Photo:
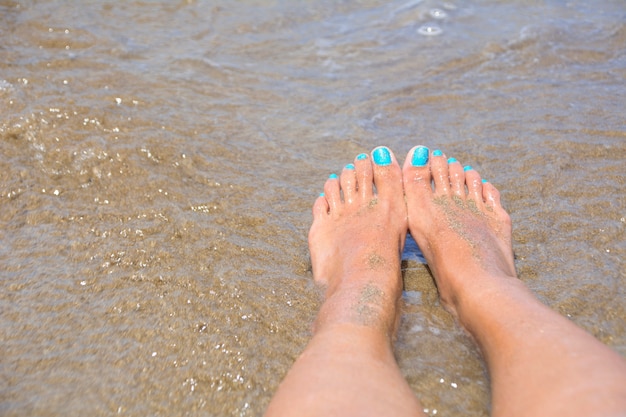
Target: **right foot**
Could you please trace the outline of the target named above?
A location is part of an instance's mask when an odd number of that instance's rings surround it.
[[[459,162],[452,158],[448,160],[438,149],[430,153],[428,148],[419,146],[410,151],[403,167],[403,181],[408,210],[409,231],[421,249],[436,282],[442,304],[465,325],[463,318],[459,316],[461,305],[469,297],[475,298],[516,277],[511,241],[511,224],[510,217],[501,205],[498,190],[490,183],[482,181],[480,175],[470,167],[463,168]]]
[[[492,416],[626,416],[626,364],[621,357],[568,320],[539,302],[516,276],[511,241],[511,222],[509,216],[500,204],[499,193],[492,184],[482,181],[479,174],[469,167],[463,168],[454,158],[448,159],[439,151],[429,152],[427,148],[417,146],[409,154],[403,168],[403,178],[410,232],[420,246],[436,282],[442,303],[472,335],[482,350],[487,363],[492,384]]]

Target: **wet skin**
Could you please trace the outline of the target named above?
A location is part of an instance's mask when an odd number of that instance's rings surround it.
[[[401,169],[393,153],[384,146],[373,150],[370,156],[361,153],[339,176],[331,175],[324,185],[324,193],[314,202],[309,241],[314,278],[325,290],[325,300],[315,321],[313,338],[284,380],[269,407],[266,415],[423,415],[420,404],[401,375],[391,349],[399,317],[398,305],[402,289],[400,259],[407,230],[414,237],[423,253],[435,280],[442,303],[472,335],[483,352],[490,373],[494,416],[626,415],[626,364],[621,357],[569,321],[540,303],[516,276],[511,241],[511,219],[501,204],[498,190],[469,166],[464,167],[454,158],[449,159],[440,151],[415,146],[409,153]]]

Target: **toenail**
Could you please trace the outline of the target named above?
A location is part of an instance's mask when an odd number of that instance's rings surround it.
[[[344,167],[349,170],[354,170],[355,168],[356,167],[352,164],[348,164]]]
[[[482,183],[487,183],[488,181],[484,179],[482,179]]]
[[[325,197],[325,192],[324,194],[323,192],[319,194],[319,197]]]
[[[332,173],[332,174],[329,175],[329,179],[336,179],[338,178],[337,174]]]
[[[464,167],[464,171],[468,171],[474,169],[470,166],[468,165]]]
[[[429,153],[429,149],[425,147],[419,147],[414,150],[413,155],[411,161],[411,165],[417,167],[422,167],[426,165],[428,161]]]
[[[454,158],[452,157],[448,159],[448,164],[453,164],[451,163],[459,162]]]
[[[432,154],[434,155],[432,156],[441,156],[443,155],[442,151],[441,151],[437,149],[438,150],[434,150]]]
[[[368,155],[364,153],[359,154],[356,158],[358,160],[360,160],[367,159]]]
[[[391,155],[389,150],[385,147],[381,147],[376,149],[373,151],[373,159],[376,164],[380,166],[386,166],[391,164]]]

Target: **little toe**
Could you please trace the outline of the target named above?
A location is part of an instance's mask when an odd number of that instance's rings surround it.
[[[324,193],[321,193],[314,203],[312,210],[313,216],[314,221],[325,218],[329,212],[329,205]]]
[[[354,164],[349,164],[344,167],[340,179],[341,190],[343,191],[344,202],[349,204],[353,202],[357,192],[356,170]]]
[[[493,184],[483,179],[483,186],[482,188],[483,192],[483,200],[486,206],[492,209],[501,208],[500,194]]]
[[[331,173],[324,186],[324,194],[329,206],[329,212],[332,214],[338,214],[341,210],[342,205],[343,207],[341,196],[340,184],[338,176]]]
[[[373,173],[371,161],[368,155],[363,152],[356,157],[354,162],[356,181],[356,187],[358,195],[364,200],[370,200],[373,196],[374,193],[373,188]]]

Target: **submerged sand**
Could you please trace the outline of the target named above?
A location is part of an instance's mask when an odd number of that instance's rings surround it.
[[[311,281],[306,238],[311,206],[327,175],[378,144],[387,144],[401,159],[414,144],[438,147],[465,164],[471,164],[500,189],[514,223],[514,246],[519,275],[545,302],[626,356],[625,256],[626,198],[626,132],[624,128],[626,9],[621,1],[584,2],[414,1],[316,2],[228,1],[196,2],[87,2],[79,7],[55,0],[36,2],[0,2],[0,311],[0,414],[5,415],[193,415],[260,416],[285,373],[307,341],[320,296]],[[436,289],[425,267],[410,250],[405,265],[405,311],[395,351],[404,373],[430,415],[489,415],[489,382],[479,352],[438,303]]]

